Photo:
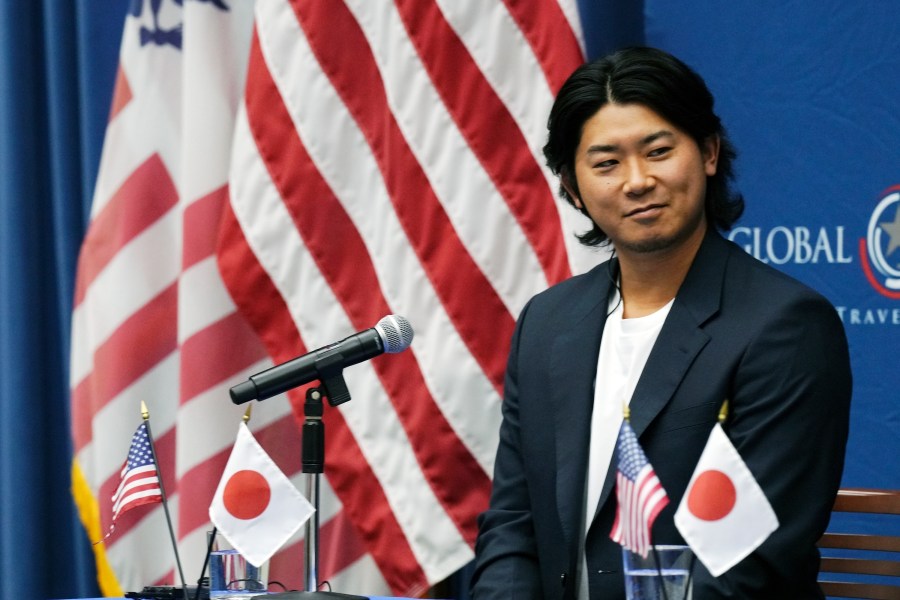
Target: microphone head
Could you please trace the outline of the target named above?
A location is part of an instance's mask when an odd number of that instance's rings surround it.
[[[381,337],[384,347],[385,353],[398,353],[408,348],[413,340],[414,332],[412,327],[408,320],[401,316],[397,315],[387,315],[380,320],[374,327]]]

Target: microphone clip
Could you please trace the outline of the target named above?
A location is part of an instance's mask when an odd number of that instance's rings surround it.
[[[343,377],[344,357],[338,350],[334,352],[324,352],[315,357],[315,368],[321,384],[330,405],[335,407],[352,399],[347,385]]]

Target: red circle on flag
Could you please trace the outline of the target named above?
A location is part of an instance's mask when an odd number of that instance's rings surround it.
[[[271,489],[265,477],[257,471],[249,470],[241,470],[234,473],[226,483],[223,493],[223,503],[225,508],[233,517],[244,520],[254,519],[264,512],[269,503],[271,495]]]
[[[721,471],[715,470],[707,470],[700,474],[695,480],[689,492],[687,501],[690,512],[699,519],[709,521],[718,520],[728,515],[732,510],[736,501],[736,488],[728,475]]]

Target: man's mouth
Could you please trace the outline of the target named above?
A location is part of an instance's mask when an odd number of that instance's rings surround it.
[[[628,217],[640,216],[652,214],[663,208],[666,205],[662,204],[649,204],[634,209],[628,212],[625,216]]]

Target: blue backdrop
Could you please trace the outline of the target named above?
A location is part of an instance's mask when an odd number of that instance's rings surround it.
[[[894,238],[880,224],[900,223],[900,162],[895,148],[900,140],[900,26],[893,3],[742,1],[727,4],[697,0],[673,3],[662,0],[581,0],[589,56],[596,56],[624,44],[647,43],[670,51],[698,69],[717,97],[719,111],[739,151],[738,180],[747,201],[747,212],[731,236],[752,253],[817,288],[832,300],[842,315],[850,342],[855,380],[851,432],[844,486],[900,488],[900,371],[897,367],[900,337],[900,224]],[[37,598],[96,595],[91,554],[69,496],[68,369],[69,322],[76,255],[85,226],[113,84],[122,25],[128,2],[0,0],[0,355],[0,598],[24,595]]]
[[[880,216],[873,215],[887,189],[900,183],[900,109],[900,24],[895,3],[801,2],[730,2],[727,10],[702,2],[681,3],[647,0],[645,6],[646,43],[671,50],[702,73],[716,96],[719,111],[739,152],[739,183],[748,207],[732,237],[758,256],[824,293],[841,312],[849,340],[855,380],[850,441],[843,485],[861,487],[900,487],[900,362],[900,290],[889,290],[875,262],[900,266],[900,249],[889,252],[891,241],[883,234],[877,244],[880,262],[859,250],[873,216],[878,223],[895,221],[900,201],[887,202]],[[872,279],[865,275],[865,263],[871,265]],[[900,230],[893,243],[900,246]]]

